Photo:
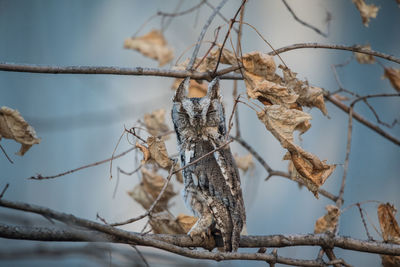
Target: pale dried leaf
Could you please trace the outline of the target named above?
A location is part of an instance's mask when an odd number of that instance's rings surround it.
[[[166,112],[165,109],[159,109],[150,113],[146,113],[144,116],[144,123],[147,129],[151,135],[155,136],[164,135],[169,131],[169,127],[168,126],[165,122],[165,116]]]
[[[382,264],[383,267],[399,267],[400,265],[400,256],[395,256],[383,255],[379,255],[381,256]]]
[[[254,163],[252,154],[249,153],[248,155],[242,156],[235,155],[234,157],[237,167],[242,170],[246,173],[248,170],[253,169],[254,169],[255,165]]]
[[[144,145],[140,144],[141,143],[136,142],[136,147],[140,149],[140,150],[143,154],[142,164],[147,162],[150,158],[150,152],[148,148]]]
[[[183,214],[179,214],[176,219],[177,222],[185,232],[185,234],[188,233],[195,223],[197,222],[198,218],[188,215]]]
[[[156,173],[145,168],[141,168],[142,175],[142,179],[144,190],[152,196],[154,200],[157,198],[161,191],[166,181],[166,179]],[[177,194],[174,192],[173,187],[171,183],[169,183],[164,192],[163,195],[159,201],[161,205],[166,207],[169,200]]]
[[[136,50],[143,54],[145,56],[154,59],[158,61],[160,66],[165,65],[173,59],[174,55],[172,48],[168,46],[167,42],[164,37],[162,33],[158,30],[153,30],[145,35],[138,37],[129,38],[125,40],[124,44],[124,48]]]
[[[244,54],[242,59],[245,72],[247,72],[257,76],[264,77],[268,79],[272,78],[274,76],[276,69],[276,65],[272,56],[270,56],[267,54],[256,51],[255,51],[248,53]]]
[[[206,95],[208,87],[206,82],[204,82],[200,83],[195,80],[190,80],[188,96],[190,98],[200,98]],[[175,79],[174,83],[172,87],[173,90],[176,90],[181,83],[183,79]]]
[[[368,27],[369,22],[371,18],[376,18],[377,14],[380,8],[372,4],[370,5],[366,4],[364,0],[353,0],[353,2],[358,10],[359,10],[364,26]]]
[[[149,223],[152,228],[153,233],[156,234],[186,234],[185,230],[183,229],[174,217],[173,215],[172,215],[168,212],[161,212],[152,215],[149,221]]]
[[[259,100],[265,104],[277,104],[289,106],[296,102],[298,96],[291,90],[281,84],[282,80],[279,76],[275,74],[276,66],[272,56],[258,52],[251,52],[243,56],[243,61],[244,69],[243,74],[248,96],[251,98]]]
[[[153,136],[149,136],[147,140],[147,144],[150,152],[150,157],[161,167],[165,169],[169,169],[172,165],[173,161],[168,157],[168,154],[166,149],[165,142],[161,139]]]
[[[340,101],[348,101],[349,99],[348,97],[337,93],[333,94],[332,97],[333,97]]]
[[[356,52],[354,52],[355,57],[358,62],[358,63],[363,64],[370,64],[375,63],[375,59],[374,56],[368,54]],[[359,46],[359,47],[367,50],[371,50],[371,49],[370,45],[365,45],[363,46]]]
[[[208,56],[209,57],[206,57],[196,69],[196,71],[201,72],[207,72],[214,71],[217,62],[217,58],[212,57]],[[190,60],[188,57],[186,60],[179,64],[173,67],[172,69],[177,70],[186,70],[187,67],[190,61]],[[200,58],[196,58],[195,61],[194,65],[195,67],[199,64],[202,59]]]
[[[390,68],[385,68],[384,73],[384,77],[389,79],[390,82],[394,89],[398,92],[400,92],[400,69]]]
[[[305,81],[301,81],[297,79],[297,73],[293,72],[288,68],[281,65],[278,67],[281,68],[283,72],[284,77],[282,82],[289,90],[294,92],[298,95],[297,102],[299,105],[308,107],[313,108],[311,107],[316,107],[321,110],[324,115],[327,115],[327,112],[324,100],[323,89],[318,87],[311,86]]]
[[[314,233],[318,234],[321,233],[329,232],[333,233],[337,224],[339,218],[340,212],[339,208],[337,206],[333,205],[328,205],[324,208],[327,210],[327,214],[326,214],[318,219],[317,219],[314,230]]]
[[[128,191],[127,193],[146,210],[148,210],[151,206],[155,200],[146,190],[143,183],[140,183],[134,187],[132,191]],[[159,212],[164,211],[167,207],[167,203],[165,202],[158,202],[156,206],[153,208],[154,212]]]
[[[220,62],[222,64],[237,65],[237,59],[234,53],[229,50],[225,48],[223,48],[221,57]],[[213,49],[208,56],[211,59],[209,60],[213,59],[216,61],[218,60],[219,54],[221,50],[220,48],[221,46],[222,45],[218,44],[219,47],[217,49]]]
[[[13,139],[17,142],[21,144],[21,149],[15,154],[22,156],[35,144],[40,144],[41,139],[37,137],[34,128],[27,123],[23,118],[18,111],[4,106],[0,108],[0,140],[3,138],[9,139]]]
[[[389,203],[385,203],[387,204],[380,204],[378,207],[378,212],[377,210],[381,231],[382,231],[382,235],[385,242],[388,242],[400,244],[400,228],[396,220],[395,215],[397,211],[395,207],[391,204]]]
[[[290,159],[299,174],[297,178],[302,180],[309,190],[314,193],[315,196],[318,197],[318,189],[326,180],[334,170],[336,166],[327,164],[323,161],[319,160],[316,156],[303,150],[300,146],[294,144],[293,133],[296,129],[302,133],[308,130],[310,126],[309,121],[312,117],[310,115],[299,110],[286,108],[278,105],[272,105],[270,106],[266,106],[263,111],[257,113],[259,119],[263,122],[266,127],[278,140],[284,148],[288,150],[290,154]]]

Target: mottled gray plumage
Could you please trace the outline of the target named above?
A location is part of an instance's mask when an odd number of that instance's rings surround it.
[[[224,251],[236,251],[239,245],[240,235],[246,219],[239,174],[231,152],[229,146],[226,146],[183,170],[184,182],[184,200],[199,219],[188,234],[192,236],[199,235],[204,236],[215,230],[220,231],[224,244]],[[180,155],[182,165],[186,165],[227,142],[224,109],[219,91],[219,78],[214,79],[209,86],[207,95],[201,98],[187,98],[186,93],[190,78],[186,78],[179,86],[173,99],[172,118],[177,136]]]

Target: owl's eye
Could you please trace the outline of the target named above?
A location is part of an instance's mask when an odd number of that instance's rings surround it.
[[[209,110],[207,113],[207,115],[215,115],[216,114],[216,110]]]

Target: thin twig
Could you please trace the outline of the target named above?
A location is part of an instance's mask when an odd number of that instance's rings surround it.
[[[316,27],[304,21],[299,18],[288,4],[286,1],[287,0],[282,0],[282,1],[295,20],[306,27],[307,27],[313,30],[317,33],[325,37],[328,37],[328,35]]]
[[[13,164],[14,163],[8,155],[0,143],[0,148],[1,150],[4,154],[8,160],[9,162]]]
[[[9,186],[9,183],[7,183],[3,189],[0,194],[0,199],[3,197]]]
[[[43,176],[40,174],[33,176],[27,179],[36,180],[41,180],[57,178],[62,176],[67,175],[86,168],[92,167],[103,164],[112,160],[115,159],[119,158],[136,149],[136,147],[133,147],[117,155],[104,160],[92,163],[75,169],[69,170],[65,172],[56,175],[48,176]]]
[[[225,21],[227,23],[231,22],[219,11],[217,12],[219,13],[217,13],[221,19]],[[206,5],[212,9],[213,10],[216,8],[206,0]],[[240,31],[236,28],[233,29],[237,32],[235,33],[237,33]]]
[[[134,218],[132,218],[122,222],[110,224],[112,226],[119,226],[124,225],[137,221],[150,215],[152,215],[151,214],[163,195],[169,183],[174,172],[173,171],[175,164],[176,163],[173,163],[170,169],[168,176],[165,181],[163,186],[160,192],[157,197],[152,204],[148,210],[143,214]]]
[[[186,70],[191,71],[194,65],[196,57],[197,57],[202,41],[208,28],[216,15],[219,11],[224,5],[227,1],[228,0],[222,0],[219,5],[215,8],[203,27],[203,28],[199,36],[195,47],[191,58],[188,65],[187,64]],[[184,77],[183,77],[181,78],[186,78]],[[190,75],[186,76],[187,77]]]
[[[353,111],[352,116],[358,121],[379,134],[393,143],[400,146],[400,140],[383,130],[378,126],[372,123],[357,113]],[[324,95],[326,99],[346,113],[349,113],[350,109],[350,108],[339,100],[337,99],[327,92]]]
[[[146,267],[150,267],[150,266],[147,261],[145,257],[144,256],[140,251],[135,245],[131,245],[135,250],[144,263]]]
[[[363,212],[363,209],[362,209],[360,204],[358,202],[357,205],[362,221],[363,224],[368,238],[368,240],[373,241],[374,241],[374,240],[370,234],[365,220]]]
[[[222,55],[225,44],[230,33],[234,23],[235,23],[236,18],[239,14],[239,13],[243,7],[247,0],[242,0],[242,2],[239,8],[232,19],[230,21],[229,28],[222,44],[220,49],[216,65],[213,73],[216,74],[218,68]]]

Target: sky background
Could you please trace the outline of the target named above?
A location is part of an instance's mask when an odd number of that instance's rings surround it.
[[[140,181],[138,176],[121,176],[116,196],[112,197],[117,179],[109,180],[109,163],[51,180],[33,181],[26,178],[37,174],[52,175],[110,157],[125,126],[130,127],[146,113],[161,108],[167,109],[167,122],[171,128],[170,114],[173,78],[102,75],[65,75],[0,72],[0,105],[16,109],[35,129],[42,142],[32,147],[22,158],[13,154],[20,146],[12,140],[1,140],[1,144],[15,162],[11,164],[0,154],[0,188],[9,183],[6,199],[37,204],[95,221],[97,213],[111,222],[129,219],[145,211],[126,194]],[[123,41],[137,31],[142,23],[158,11],[172,12],[179,1],[46,1],[4,1],[0,2],[0,62],[6,62],[65,66],[74,65],[134,67],[157,67],[158,63],[134,51],[123,49]],[[381,7],[377,19],[372,19],[368,28],[362,25],[360,15],[350,0],[330,1],[288,1],[299,17],[325,31],[326,10],[331,13],[332,19],[328,38],[323,37],[296,22],[281,1],[252,1],[245,5],[245,21],[253,25],[276,48],[296,43],[309,42],[352,45],[357,44],[370,44],[372,49],[400,57],[400,9],[394,1],[369,1]],[[306,188],[300,189],[296,183],[276,176],[264,183],[265,171],[256,161],[256,167],[252,174],[241,175],[247,215],[248,234],[254,235],[312,233],[316,219],[325,213],[324,207],[333,202],[321,196],[318,201]],[[359,201],[374,200],[393,203],[400,208],[400,148],[354,120],[353,138],[344,207]],[[318,110],[310,110],[312,127],[299,141],[304,149],[331,163],[339,164],[323,188],[337,195],[339,190],[345,155],[348,115],[327,102],[329,119]],[[330,65],[344,62],[351,56],[351,52],[328,50],[305,49],[292,51],[280,55],[286,63],[302,79],[307,79],[310,84],[334,91],[338,88]],[[239,105],[240,124],[242,136],[276,170],[286,170],[287,162],[281,160],[286,152],[258,120],[256,114],[244,105]],[[345,88],[361,95],[395,92],[387,80],[380,79],[384,71],[379,64],[361,65],[354,61],[337,72]],[[205,21],[212,11],[204,5],[199,12],[175,18],[165,32],[166,38],[175,51],[173,63],[162,67],[169,70],[178,56],[196,41]],[[0,266],[36,266],[67,265],[97,266],[98,262],[88,257],[73,256],[61,259],[0,260]],[[362,239],[367,239],[357,208],[352,208],[342,214],[339,234]],[[221,266],[240,266],[240,262],[213,262],[193,260],[142,247],[148,258],[151,266],[160,264],[155,253],[168,257],[167,265],[176,260],[182,264]],[[383,121],[390,123],[400,115],[400,98],[370,100]],[[376,266],[380,264],[379,256],[335,249],[336,255],[356,266]],[[251,28],[243,26],[242,52],[260,51],[267,52],[271,51]],[[319,248],[297,248],[279,249],[279,255],[312,259],[316,257]],[[134,170],[138,165],[134,152],[114,161],[114,178],[117,165],[126,171]],[[18,249],[35,247],[40,243],[0,239],[0,249]],[[221,85],[227,113],[232,109],[232,81],[223,81]],[[174,214],[189,213],[178,193],[171,210]],[[241,1],[230,1],[221,11],[228,18],[232,18]],[[378,226],[375,202],[363,205],[372,223]],[[359,103],[354,110],[375,123],[375,118],[363,103]],[[139,35],[160,28],[160,17],[145,25]],[[216,17],[204,40],[212,40],[214,28],[226,22]],[[0,208],[0,221],[21,214]],[[122,228],[139,232],[146,221],[142,220]],[[176,141],[174,135],[166,145],[170,154],[176,154]],[[244,155],[248,152],[235,143],[231,145],[233,153]],[[23,222],[47,223],[37,216],[26,216]],[[117,149],[117,153],[132,147],[124,138]],[[400,136],[400,126],[390,129],[382,127],[394,136]],[[181,11],[190,7],[199,1],[183,1]],[[380,239],[369,222],[369,229],[374,238]],[[244,82],[239,82],[239,93],[245,92]],[[400,67],[379,58],[385,66]],[[200,52],[201,57],[210,46],[204,44]],[[174,182],[175,192],[182,188]],[[254,267],[266,264],[251,262]],[[115,255],[113,262],[122,264]],[[191,50],[182,57],[191,56]],[[216,6],[220,1],[210,1]]]

